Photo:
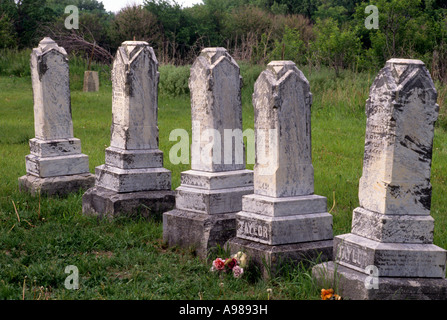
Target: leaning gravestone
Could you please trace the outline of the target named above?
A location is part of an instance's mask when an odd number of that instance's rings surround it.
[[[327,198],[314,194],[314,175],[311,156],[311,110],[312,98],[308,81],[292,61],[274,61],[269,63],[266,70],[262,72],[255,84],[253,99],[255,114],[256,159],[254,171],[254,194],[244,196],[242,202],[242,211],[237,214],[237,237],[228,242],[231,252],[244,251],[254,263],[260,267],[264,276],[268,276],[268,268],[273,273],[278,272],[282,262],[296,262],[319,257],[324,260],[332,258],[332,217],[327,211]]]
[[[363,172],[359,185],[359,198],[360,206],[354,210],[351,233],[334,237],[334,262],[324,263],[313,268],[313,275],[320,281],[338,279],[338,293],[346,298],[359,299],[447,299],[447,281],[445,281],[446,251],[433,243],[434,219],[430,216],[431,196],[432,188],[430,182],[434,125],[438,116],[437,93],[429,73],[420,60],[390,59],[374,81],[366,105],[367,121]]]
[[[113,121],[111,129],[111,146],[106,149],[105,164],[96,168],[96,185],[85,193],[83,197],[83,213],[111,217],[122,214],[146,216],[164,212],[173,208],[175,199],[175,195],[171,188],[171,172],[163,167],[163,152],[158,149],[158,85],[159,81],[158,62],[153,50],[146,42],[134,41],[127,41],[119,48],[113,65],[112,76],[113,99],[112,103]]]
[[[176,191],[176,209],[163,214],[163,239],[171,246],[176,245],[193,248],[200,257],[205,258],[211,249],[218,245],[223,246],[226,241],[235,235],[235,213],[241,209],[241,201],[242,195],[253,193],[253,171],[245,169],[242,132],[241,81],[239,66],[224,48],[208,48],[203,50],[192,66],[189,84],[191,95],[192,131],[191,160],[191,170],[181,173],[181,185]],[[227,147],[230,140],[231,148]]]
[[[29,141],[31,155],[26,156],[26,175],[19,178],[19,190],[30,192],[31,194],[42,193],[49,195],[63,195],[83,189],[87,189],[94,185],[94,177],[89,171],[89,161],[88,156],[81,153],[81,141],[73,137],[73,127],[71,109],[71,100],[69,82],[69,67],[66,51],[49,38],[44,38],[31,53],[31,70],[34,101],[34,117],[35,137]]]

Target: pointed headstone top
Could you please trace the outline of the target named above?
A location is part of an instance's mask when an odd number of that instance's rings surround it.
[[[216,47],[212,48],[206,48],[202,50],[201,55],[201,56],[206,58],[209,64],[212,65],[216,63],[222,56],[227,57],[232,63],[236,64],[236,63],[229,53],[228,53],[226,49],[221,47]]]
[[[292,70],[297,70],[296,65],[291,61],[271,61],[267,66],[267,70],[270,70],[275,76],[278,81],[287,71]]]
[[[68,55],[67,54],[64,48],[58,46],[56,42],[49,37],[46,37],[40,41],[38,47],[36,49],[40,55],[42,55],[52,50],[55,50],[59,52],[64,55]]]
[[[407,78],[408,73],[415,69],[418,69],[426,65],[421,60],[411,59],[402,59],[394,58],[387,61],[385,67],[389,68],[394,78],[397,85],[403,82],[404,79]]]
[[[123,47],[126,53],[129,60],[131,60],[140,50],[146,48],[144,47],[149,47],[149,44],[147,42],[143,41],[126,41],[122,43],[121,47]]]

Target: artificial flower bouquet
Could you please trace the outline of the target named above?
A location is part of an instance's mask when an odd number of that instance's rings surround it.
[[[235,278],[239,278],[243,275],[244,271],[248,264],[248,259],[246,254],[242,252],[238,252],[229,258],[225,259],[219,258],[215,259],[212,264],[211,271],[216,272],[232,272]]]

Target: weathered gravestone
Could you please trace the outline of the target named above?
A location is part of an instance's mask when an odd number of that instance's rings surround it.
[[[245,251],[254,263],[260,267],[264,276],[268,276],[268,268],[273,273],[279,272],[281,264],[287,262],[295,263],[305,260],[319,258],[324,260],[332,258],[332,217],[327,211],[327,198],[314,194],[314,176],[311,155],[311,110],[312,98],[308,81],[292,61],[274,61],[269,63],[266,70],[262,72],[255,84],[253,99],[255,114],[256,162],[254,169],[254,194],[244,196],[242,202],[242,211],[237,214],[237,236],[228,242],[231,252]]]
[[[146,216],[164,212],[173,208],[175,199],[175,195],[171,188],[171,172],[163,167],[163,152],[158,149],[158,128],[157,124],[158,110],[158,85],[159,81],[158,62],[153,50],[146,42],[134,41],[127,41],[119,48],[114,61],[112,73],[113,99],[112,103],[113,119],[111,130],[111,146],[106,149],[105,164],[96,168],[96,185],[85,193],[83,197],[83,213],[111,217],[122,214]]]
[[[81,153],[81,141],[73,137],[73,127],[71,109],[71,100],[69,82],[69,67],[66,51],[49,38],[44,38],[31,53],[31,70],[34,101],[34,117],[35,137],[29,141],[31,155],[26,156],[26,175],[19,178],[19,189],[34,194],[41,192],[50,195],[63,195],[83,189],[87,189],[94,185],[94,177],[89,171],[89,160],[87,155]]]
[[[99,91],[99,76],[98,72],[94,71],[85,71],[84,76],[83,91],[86,92],[95,92]]]
[[[338,280],[338,294],[350,299],[447,299],[447,284],[445,280],[446,250],[433,245],[434,219],[430,216],[431,192],[430,176],[435,122],[438,116],[437,93],[429,73],[420,60],[390,59],[373,82],[366,105],[367,121],[363,172],[359,185],[359,194],[360,206],[354,210],[351,233],[334,237],[334,262],[324,263],[313,268],[313,275],[321,282]]]
[[[176,191],[176,209],[163,214],[163,238],[170,246],[177,245],[194,249],[200,257],[205,258],[211,249],[218,245],[223,246],[226,241],[235,235],[235,213],[241,209],[241,200],[242,196],[253,192],[253,171],[245,169],[244,150],[242,132],[241,82],[239,66],[224,48],[208,48],[203,50],[192,66],[189,84],[191,96],[192,129],[191,162],[191,170],[181,173],[181,185]]]

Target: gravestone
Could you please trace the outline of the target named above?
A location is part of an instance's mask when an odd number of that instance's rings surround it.
[[[314,176],[311,155],[311,111],[312,97],[308,81],[292,61],[272,61],[256,80],[253,101],[255,116],[256,162],[254,169],[254,194],[244,196],[242,200],[242,209],[237,215],[237,236],[228,242],[231,252],[244,251],[254,263],[258,265],[265,277],[269,276],[268,269],[273,273],[279,272],[281,264],[287,262],[295,263],[316,258],[331,259],[332,247],[332,217],[327,211],[327,198],[314,194]]]
[[[63,195],[83,189],[87,189],[94,184],[94,177],[89,171],[89,160],[87,155],[81,153],[81,141],[73,137],[73,128],[71,108],[71,100],[69,82],[69,68],[67,54],[65,50],[57,45],[51,38],[44,38],[31,53],[31,73],[34,101],[34,117],[35,137],[29,141],[30,149],[30,155],[26,156],[26,175],[19,178],[19,189],[34,194],[41,192],[50,195]]]
[[[127,41],[122,44],[117,53],[113,64],[112,77],[112,88],[113,92],[112,107],[113,118],[111,129],[111,145],[106,149],[105,164],[96,168],[96,185],[85,193],[83,197],[83,213],[104,216],[111,218],[118,215],[135,215],[148,216],[161,213],[174,207],[175,194],[171,189],[171,172],[163,167],[163,152],[159,150],[158,141],[158,85],[159,81],[158,62],[153,50],[146,42],[136,41]]]
[[[163,214],[163,239],[171,246],[177,245],[192,248],[201,258],[206,258],[211,249],[218,245],[223,246],[226,241],[235,235],[235,213],[241,209],[241,200],[242,196],[253,192],[253,171],[245,169],[244,149],[242,131],[241,79],[239,66],[224,48],[205,48],[191,67],[191,75],[189,81],[191,96],[192,135],[191,156],[191,169],[181,173],[181,186],[176,189],[176,209]]]
[[[338,294],[350,299],[447,299],[447,283],[445,279],[446,251],[433,244],[434,220],[430,215],[432,188],[430,182],[434,126],[438,116],[437,93],[431,78],[423,62],[418,60],[390,59],[379,73],[372,86],[366,105],[367,122],[362,176],[359,185],[359,198],[360,206],[353,211],[351,234],[338,235],[334,239],[334,262],[325,263],[314,267],[313,274],[320,282],[325,280],[330,282],[337,278],[339,290]]]
[[[83,91],[86,92],[95,92],[99,91],[99,77],[98,72],[94,71],[85,71],[84,76]]]

